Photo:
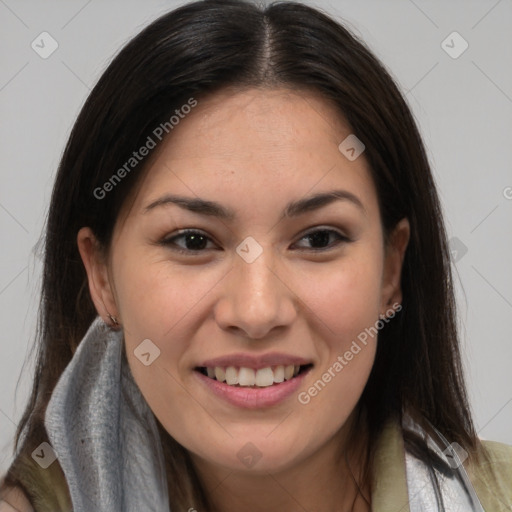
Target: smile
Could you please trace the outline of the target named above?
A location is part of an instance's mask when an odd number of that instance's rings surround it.
[[[199,367],[195,370],[214,380],[225,383],[230,386],[254,388],[263,388],[273,386],[290,380],[309,369],[313,365],[310,364],[306,365],[286,365],[269,366],[255,370],[254,368],[232,366],[226,367],[214,366],[216,367]]]
[[[254,369],[246,367],[222,367],[216,366],[196,367],[193,373],[210,396],[219,398],[223,401],[238,408],[247,409],[261,409],[276,406],[298,392],[305,378],[312,369],[312,364],[305,365],[279,365]]]

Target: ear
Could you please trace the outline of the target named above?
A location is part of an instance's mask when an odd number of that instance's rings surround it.
[[[382,287],[381,310],[381,315],[385,315],[390,306],[396,303],[401,304],[402,300],[401,277],[401,273],[406,250],[410,237],[410,225],[407,218],[403,218],[395,227],[389,237],[385,250],[385,256]]]
[[[107,262],[104,254],[92,230],[88,227],[84,227],[79,230],[77,237],[77,243],[79,251],[87,273],[90,293],[98,314],[102,317],[107,324],[112,325],[109,315],[113,316],[120,322],[118,312],[112,286],[110,281]]]

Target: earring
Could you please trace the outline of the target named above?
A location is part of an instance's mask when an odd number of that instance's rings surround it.
[[[111,327],[118,327],[120,325],[117,319],[109,313],[108,312],[108,316],[110,320],[112,323]]]

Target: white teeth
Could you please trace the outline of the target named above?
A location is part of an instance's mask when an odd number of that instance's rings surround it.
[[[226,378],[226,383],[230,385],[236,385],[238,382],[238,372],[236,368],[231,366],[226,368],[225,376]]]
[[[274,382],[278,383],[282,383],[284,380],[284,366],[282,365],[278,366],[274,369]]]
[[[219,367],[215,367],[214,371],[216,380],[223,382],[226,380],[225,370],[223,368]]]
[[[253,369],[249,368],[241,367],[238,373],[238,384],[241,386],[254,386],[256,381],[256,377],[255,372]]]
[[[257,386],[262,387],[271,386],[274,382],[274,373],[270,367],[259,369],[256,372],[255,382]]]
[[[250,368],[244,367],[239,368],[231,366],[226,368],[220,367],[206,367],[207,376],[220,382],[225,382],[229,385],[236,385],[250,387],[258,386],[259,387],[266,387],[283,382],[291,379],[299,374],[300,369],[300,365],[288,365],[286,366],[281,365],[273,367],[267,367],[256,370]]]

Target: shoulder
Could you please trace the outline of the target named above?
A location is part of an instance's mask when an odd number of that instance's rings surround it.
[[[34,512],[34,509],[28,499],[19,487],[4,487],[4,477],[0,481],[0,512]]]
[[[467,469],[475,488],[477,494],[485,507],[494,510],[502,510],[503,505],[509,506],[512,505],[512,446],[500,442],[481,440],[482,448],[480,458],[469,465]]]
[[[481,442],[493,460],[507,460],[512,463],[512,446],[504,443],[494,441],[482,440]]]
[[[509,476],[509,486],[512,481],[512,446],[500,442],[483,440],[481,443],[484,449],[484,456],[478,466],[479,471],[496,472],[496,471],[505,476]]]
[[[8,473],[9,477],[6,483],[0,479],[0,512],[11,512],[13,507],[15,511],[24,512],[70,512],[72,508],[71,500],[64,475],[56,459],[48,468],[43,469],[25,454],[20,454],[12,463]]]

